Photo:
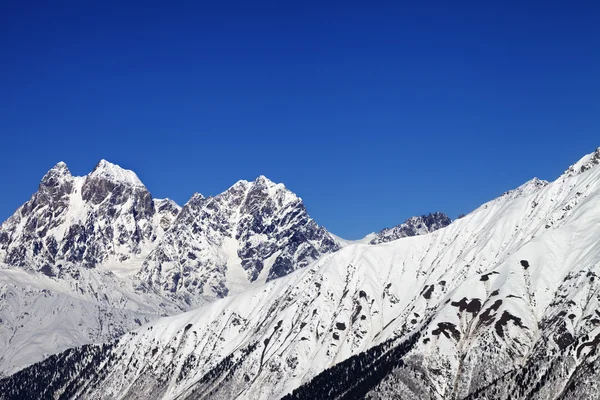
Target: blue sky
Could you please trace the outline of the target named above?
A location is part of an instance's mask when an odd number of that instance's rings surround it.
[[[596,2],[555,2],[538,6],[528,2],[396,2],[194,2],[101,2],[89,1],[27,2],[7,1],[0,4],[0,127],[2,134],[0,165],[0,219],[4,219],[31,196],[44,172],[63,159],[75,175],[87,174],[102,157],[136,171],[155,197],[170,197],[182,204],[196,191],[213,196],[240,179],[252,179],[261,174],[285,184],[303,198],[312,217],[336,234],[354,239],[417,214],[443,210],[454,218],[535,176],[552,180],[580,157],[600,146],[600,8]]]

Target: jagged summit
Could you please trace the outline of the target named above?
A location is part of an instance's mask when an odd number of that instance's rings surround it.
[[[254,185],[265,187],[278,187],[285,188],[285,185],[281,183],[276,183],[271,180],[263,175],[259,175],[255,180],[251,181],[245,180],[246,179],[239,180],[229,188],[232,189]]]
[[[252,208],[258,207],[260,203],[269,200],[273,200],[280,207],[286,204],[303,201],[300,197],[290,190],[283,184],[274,182],[263,175],[259,175],[254,181],[240,180],[223,192],[210,198],[230,198],[233,203],[240,205],[244,208],[244,212],[248,212]]]
[[[253,182],[254,184],[258,184],[262,185],[271,186],[278,185],[264,175],[259,175]]]
[[[70,178],[71,178],[71,174],[66,164],[61,161],[49,170],[43,177],[40,182],[40,191],[44,187],[54,187],[59,185]]]
[[[195,192],[191,197],[186,204],[193,202],[197,202],[203,200],[205,200],[205,196],[198,192]]]
[[[73,185],[73,178],[82,179],[86,179],[92,181],[108,181],[117,184],[123,184],[134,187],[145,188],[143,184],[138,177],[133,171],[125,169],[117,165],[102,159],[87,176],[79,177],[73,177],[66,163],[61,161],[51,168],[43,177],[40,182],[40,190],[45,187],[55,187],[66,183],[69,185]]]
[[[72,176],[65,162],[59,162],[45,174],[41,181],[37,192],[0,227],[0,261],[11,265],[23,267],[30,271],[41,271],[50,277],[76,276],[78,267],[95,268],[115,259],[122,262],[138,254],[147,253],[168,225],[174,213],[179,213],[179,206],[159,204],[156,208],[150,194],[134,172],[120,167],[102,159],[90,174],[83,176]],[[168,218],[162,218],[164,213],[170,213]]]
[[[71,176],[70,170],[68,168],[66,163],[62,161],[60,161],[47,172],[42,179],[43,181],[48,176]]]
[[[88,176],[88,178],[97,178],[109,180],[111,181],[129,184],[135,186],[144,186],[138,177],[133,171],[125,169],[117,165],[102,159]]]
[[[195,194],[184,206],[172,226],[156,249],[146,260],[138,276],[146,285],[165,291],[168,296],[183,296],[192,304],[197,303],[199,299],[220,297],[243,290],[253,283],[260,283],[280,277],[307,265],[321,256],[339,250],[339,244],[326,229],[317,225],[308,214],[300,198],[280,184],[275,184],[264,176],[260,176],[253,182],[241,180],[222,193],[208,198]]]
[[[59,161],[50,171],[54,170],[55,171],[61,171],[64,173],[70,173],[66,163],[62,161]]]

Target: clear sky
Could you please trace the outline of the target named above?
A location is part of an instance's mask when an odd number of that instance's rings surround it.
[[[312,217],[338,235],[353,239],[419,214],[442,210],[454,218],[535,176],[552,180],[571,164],[600,145],[600,5],[592,1],[534,2],[524,1],[432,2],[316,1],[231,2],[9,1],[0,2],[0,219],[4,219],[31,196],[45,172],[62,159],[75,175],[87,174],[102,157],[136,172],[155,197],[170,197],[183,205],[195,191],[214,196],[240,179],[251,180],[261,174],[285,185],[302,197]]]

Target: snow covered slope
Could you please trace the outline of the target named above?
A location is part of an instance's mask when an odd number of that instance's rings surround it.
[[[180,315],[151,322],[109,344],[70,350],[0,381],[0,392],[7,398],[60,394],[65,398],[200,398],[223,399],[279,398],[289,393],[291,398],[468,398],[598,398],[597,349],[600,325],[600,168],[590,154],[551,184],[536,179],[485,204],[472,213],[435,232],[377,245],[352,244],[284,277]]]
[[[124,333],[161,316],[176,314],[182,311],[179,306],[153,293],[142,294],[134,291],[132,284],[125,279],[120,279],[107,271],[103,272],[82,269],[77,280],[57,279],[41,274],[19,269],[8,269],[6,265],[0,265],[0,375],[8,374],[59,351],[84,344],[105,341],[117,338]]]

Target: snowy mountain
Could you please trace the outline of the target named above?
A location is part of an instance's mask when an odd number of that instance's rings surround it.
[[[368,242],[371,244],[375,244],[384,243],[406,237],[410,237],[420,235],[424,235],[447,226],[451,223],[451,219],[445,214],[440,212],[436,212],[432,214],[408,218],[404,223],[391,228],[386,228],[375,234],[375,236]]]
[[[220,297],[275,278],[307,265],[320,256],[337,250],[339,245],[328,232],[309,217],[301,199],[281,185],[262,177],[253,182],[241,181],[222,194],[207,199],[197,194],[182,208],[170,199],[154,199],[135,173],[102,160],[88,176],[72,176],[65,163],[59,163],[44,176],[36,193],[0,227],[0,375],[9,373],[66,348],[110,340],[161,316],[176,314]]]
[[[105,345],[92,345],[66,351],[0,381],[0,391],[6,399],[51,397],[99,399],[104,398],[228,399],[289,398],[456,399],[535,398],[594,399],[600,397],[598,347],[600,340],[600,171],[594,155],[587,155],[551,184],[536,179],[487,203],[461,219],[431,233],[375,245],[352,244],[290,274],[182,314],[153,321]]]

